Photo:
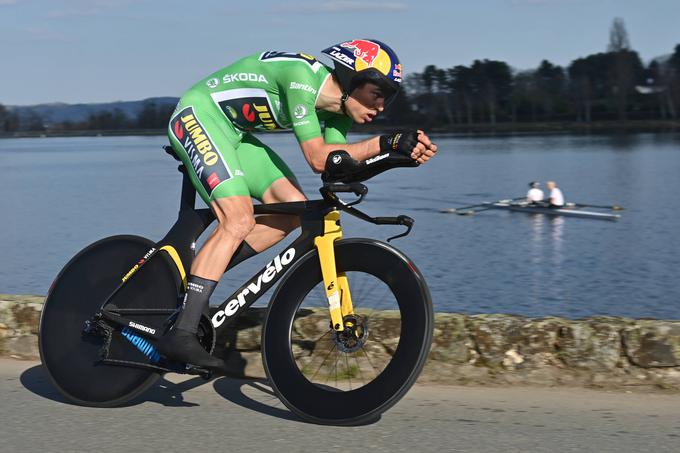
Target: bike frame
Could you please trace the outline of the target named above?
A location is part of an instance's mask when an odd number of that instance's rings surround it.
[[[414,220],[406,216],[373,218],[351,206],[362,201],[367,191],[367,187],[359,183],[327,183],[320,189],[323,199],[297,202],[262,204],[253,206],[255,215],[268,214],[294,215],[300,218],[301,234],[279,254],[219,305],[210,322],[218,335],[224,331],[230,323],[246,310],[274,285],[305,255],[318,250],[332,327],[338,332],[344,329],[343,317],[353,313],[349,284],[345,275],[336,273],[333,241],[341,239],[340,211],[345,211],[359,218],[378,225],[402,225],[407,227],[407,231],[388,240],[403,236],[410,232]],[[180,207],[178,219],[166,235],[151,249],[121,278],[121,282],[101,306],[99,313],[103,318],[121,326],[132,329],[141,336],[158,339],[164,334],[128,318],[137,314],[166,314],[170,316],[178,310],[134,308],[130,309],[111,308],[107,306],[116,293],[150,260],[161,252],[167,253],[176,267],[185,289],[187,272],[193,260],[196,240],[216,218],[210,209],[195,209],[196,192],[182,164],[178,168],[183,176]],[[350,203],[346,203],[337,197],[336,192],[352,192],[360,198]],[[227,269],[227,271],[245,259],[238,256],[238,249]]]

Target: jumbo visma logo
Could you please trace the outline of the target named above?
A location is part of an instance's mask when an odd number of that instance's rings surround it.
[[[231,172],[219,154],[219,150],[209,136],[205,128],[198,119],[192,106],[183,109],[172,118],[170,125],[172,133],[184,150],[193,169],[202,186],[210,197],[213,191],[219,185],[232,177]]]
[[[212,142],[207,136],[204,128],[196,118],[192,108],[188,107],[180,112],[173,120],[173,133],[180,142],[187,153],[194,169],[198,177],[201,178],[205,166],[211,167],[219,161],[219,157]]]

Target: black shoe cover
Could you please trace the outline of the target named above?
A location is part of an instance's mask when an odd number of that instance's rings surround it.
[[[203,347],[194,333],[178,328],[174,328],[162,337],[157,346],[158,351],[167,358],[171,360],[206,368],[212,371],[225,372],[225,365],[224,361],[209,354]]]

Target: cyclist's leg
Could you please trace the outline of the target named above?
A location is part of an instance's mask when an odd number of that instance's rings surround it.
[[[249,232],[254,224],[253,210],[250,191],[236,149],[240,144],[243,134],[237,131],[213,104],[211,100],[188,92],[182,99],[178,108],[171,121],[169,135],[174,149],[184,163],[194,186],[201,197],[213,210],[218,221],[218,225],[197,255],[191,267],[191,273],[200,277],[216,281],[220,278],[234,251]]]
[[[252,196],[265,203],[289,202],[306,200],[293,173],[281,158],[269,147],[250,134],[245,134],[237,151]],[[299,217],[291,215],[262,215],[257,217],[257,224],[245,241],[258,252],[262,251],[280,241],[291,231],[299,226]]]
[[[192,265],[191,272],[209,279],[217,281],[222,275],[237,248],[255,226],[255,220],[253,212],[253,204],[250,196],[228,196],[214,199],[210,205],[218,220],[218,224],[209,237],[197,255]]]
[[[224,368],[224,362],[214,358],[202,349],[195,336],[200,317],[209,304],[209,298],[235,250],[254,226],[253,208],[248,187],[235,152],[241,136],[210,102],[190,92],[183,97],[170,122],[169,136],[176,153],[183,161],[194,186],[203,200],[211,206],[219,223],[193,261],[188,282],[188,287],[182,310],[172,330],[158,346],[162,353],[171,358],[212,368]]]

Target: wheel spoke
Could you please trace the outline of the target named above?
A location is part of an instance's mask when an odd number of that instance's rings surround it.
[[[330,355],[333,351],[338,346],[333,343],[331,348],[328,353],[325,357],[324,359],[321,363],[319,367],[314,374],[310,380],[310,382],[313,382],[314,379],[323,366],[326,361]]]
[[[363,376],[363,372],[361,370],[361,366],[358,360],[356,350],[353,354],[353,356],[357,365],[357,367],[361,381],[365,386],[366,382]]]
[[[344,338],[332,329],[327,330],[319,335],[312,332],[320,326],[318,315],[328,309],[323,283],[318,284],[307,293],[306,300],[312,304],[299,307],[305,311],[312,309],[309,319],[295,324],[294,330],[302,338],[301,347],[310,348],[304,344],[312,344],[312,352],[306,357],[303,353],[298,360],[298,367],[308,370],[307,375],[313,370],[310,382],[318,380],[324,384],[334,381],[336,388],[343,385],[345,390],[352,390],[368,384],[380,374],[385,367],[375,360],[383,354],[375,350],[376,355],[373,359],[364,343],[370,338],[376,344],[369,349],[382,348],[383,338],[390,327],[380,322],[381,315],[378,311],[386,308],[394,310],[399,308],[390,287],[379,279],[363,272],[346,272],[347,279],[350,282],[353,306],[356,319],[352,320],[356,324],[362,324],[356,332],[360,332],[356,338]],[[347,348],[351,348],[358,342],[360,351],[345,352]],[[376,326],[369,328],[370,320],[377,321]],[[391,333],[384,340],[389,341],[395,335]],[[363,367],[372,370],[369,374],[364,373]],[[331,343],[329,347],[325,347],[326,340]],[[316,356],[323,357],[320,364]],[[390,362],[391,357],[387,357],[385,361]],[[396,331],[396,339],[401,334]],[[363,338],[365,328],[367,337]],[[335,360],[330,356],[335,354]],[[308,341],[309,336],[314,338]],[[389,355],[388,351],[383,352]],[[360,360],[363,355],[364,360]],[[317,367],[314,363],[319,363]]]
[[[366,357],[367,360],[369,364],[374,371],[374,378],[376,378],[377,377],[379,373],[376,371],[378,370],[373,364],[365,349],[365,348],[362,347],[361,349]]]
[[[338,387],[337,382],[338,382],[337,371],[338,353],[338,351],[336,347],[336,351],[335,360],[336,358],[334,365],[335,384],[335,388],[337,388]]]
[[[329,329],[328,331],[315,340],[314,341],[315,343],[321,341],[321,340],[332,332],[333,331]]]

